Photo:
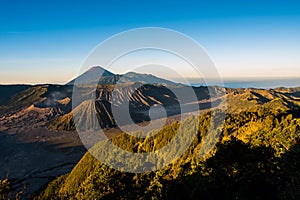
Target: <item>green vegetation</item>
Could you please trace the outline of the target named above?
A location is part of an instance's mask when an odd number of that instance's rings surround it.
[[[203,138],[207,132],[210,122],[211,111],[199,116],[200,127],[198,133],[189,149],[177,160],[163,169],[152,172],[136,174],[120,172],[99,162],[89,152],[84,156],[70,174],[59,178],[50,183],[47,189],[40,195],[39,199],[197,199],[201,198],[214,199],[299,199],[300,173],[300,162],[299,158],[300,152],[300,119],[297,117],[299,110],[278,109],[274,110],[267,107],[260,107],[251,111],[246,111],[226,115],[226,121],[222,131],[221,137],[214,149],[204,158],[199,158],[199,151],[203,143]],[[176,122],[164,128],[151,138],[137,139],[126,134],[122,134],[112,139],[113,143],[126,150],[134,152],[148,152],[157,150],[169,143],[178,130],[180,124]]]
[[[8,195],[11,189],[11,184],[9,180],[7,179],[2,179],[4,180],[0,180],[0,200],[4,200],[8,198]]]

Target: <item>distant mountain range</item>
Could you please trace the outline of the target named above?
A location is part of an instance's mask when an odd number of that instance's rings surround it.
[[[74,85],[76,79],[76,84],[83,84],[90,83],[95,84],[93,83],[104,84],[110,84],[134,82],[139,82],[145,84],[158,84],[173,85],[173,86],[182,84],[177,83],[154,76],[150,74],[142,74],[133,72],[129,72],[121,75],[119,74],[115,74],[99,66],[95,66],[90,69],[77,77],[66,84],[67,85]]]
[[[194,112],[187,107],[192,104],[198,104],[200,110],[210,109],[212,103],[220,108],[227,106],[229,112],[238,112],[242,110],[249,110],[261,105],[278,109],[298,108],[300,104],[300,87],[291,89],[281,88],[265,90],[261,89],[235,89],[216,87],[191,87],[170,81],[148,74],[142,74],[131,72],[121,75],[115,74],[100,67],[92,67],[92,68],[71,81],[64,85],[14,85],[0,86],[0,120],[1,130],[5,130],[13,128],[41,127],[46,127],[57,130],[75,130],[74,122],[72,120],[73,111],[72,110],[72,97],[73,85],[76,83],[79,87],[88,83],[98,83],[96,94],[95,103],[98,116],[98,120],[101,126],[107,128],[115,127],[121,123],[114,120],[111,110],[111,103],[122,102],[130,98],[130,110],[133,121],[137,123],[150,120],[148,111],[151,106],[158,104],[165,108],[168,116],[180,114],[180,109],[178,100],[173,92],[182,94],[190,88],[193,89],[197,97],[197,102],[189,98],[187,93],[185,102],[179,102],[186,107],[189,112]],[[84,98],[90,99],[91,92],[88,89],[82,100],[78,104],[76,111],[82,109],[80,118],[85,119],[84,110],[87,103]],[[221,94],[218,99],[210,99],[210,92]],[[114,92],[114,99],[111,99],[112,92]],[[116,88],[116,84],[123,86]],[[122,125],[127,123],[125,119]],[[226,104],[223,102],[226,98]]]

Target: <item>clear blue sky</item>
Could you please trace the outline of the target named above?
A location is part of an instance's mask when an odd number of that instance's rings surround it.
[[[300,1],[279,0],[266,1],[254,0],[226,1],[222,0],[198,1],[105,1],[33,1],[29,0],[23,1],[10,0],[0,2],[0,83],[65,83],[78,73],[80,65],[92,49],[102,41],[113,34],[130,29],[139,27],[152,26],[171,28],[186,34],[194,38],[204,47],[215,62],[222,76],[227,77],[242,77],[269,76],[273,77],[286,76],[300,76]]]

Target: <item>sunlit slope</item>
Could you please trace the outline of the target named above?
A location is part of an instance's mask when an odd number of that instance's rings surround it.
[[[103,164],[87,153],[69,175],[51,183],[45,191],[42,197],[47,198],[54,195],[61,199],[66,198],[83,199],[87,198],[98,199],[145,199],[154,197],[159,199],[180,198],[194,199],[200,196],[207,198],[219,198],[225,195],[229,198],[265,198],[297,199],[297,194],[293,192],[295,187],[296,181],[300,181],[300,173],[295,168],[300,167],[300,162],[292,158],[299,154],[299,150],[300,128],[299,110],[275,110],[261,106],[254,111],[244,111],[239,113],[227,114],[224,127],[217,146],[204,158],[199,158],[199,153],[210,122],[210,112],[201,115],[199,119],[200,126],[192,144],[182,157],[161,170],[148,173],[136,174],[124,173],[113,169]],[[176,133],[179,123],[175,123],[166,127],[151,139],[142,140],[123,134],[110,140],[116,145],[126,150],[139,153],[157,150],[169,143]],[[215,193],[216,189],[220,192]]]

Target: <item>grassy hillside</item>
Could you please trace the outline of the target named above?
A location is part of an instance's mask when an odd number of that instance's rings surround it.
[[[209,126],[211,111],[199,116],[200,127],[194,140],[189,148],[180,158],[161,170],[147,173],[134,174],[117,171],[101,163],[88,153],[80,161],[70,174],[59,178],[50,183],[46,190],[40,195],[39,199],[197,199],[201,198],[216,199],[299,199],[300,167],[299,153],[300,149],[300,127],[299,110],[283,109],[276,110],[262,106],[250,111],[227,114],[225,125],[222,130],[221,137],[216,146],[206,158],[199,158],[199,151],[203,143],[203,139]],[[156,136],[150,139],[137,139],[125,134],[120,135],[112,139],[113,143],[121,148],[134,152],[147,152],[159,149],[170,141],[175,136],[179,123],[174,123],[159,132]]]

